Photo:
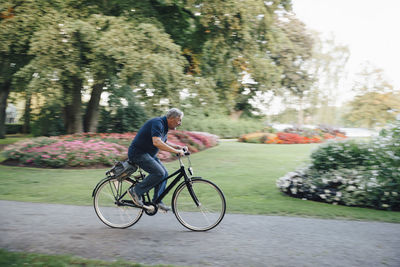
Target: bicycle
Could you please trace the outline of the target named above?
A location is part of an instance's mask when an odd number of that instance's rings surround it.
[[[108,226],[114,228],[126,228],[130,227],[139,221],[145,211],[147,215],[152,216],[156,214],[158,210],[157,204],[169,193],[183,177],[183,180],[176,188],[172,196],[171,203],[172,211],[179,222],[185,227],[193,231],[207,231],[217,226],[222,220],[225,214],[226,208],[226,203],[224,195],[217,185],[200,177],[193,177],[193,170],[190,159],[190,153],[186,151],[185,155],[189,162],[189,166],[186,170],[181,157],[179,157],[180,168],[159,183],[174,177],[176,178],[169,184],[165,190],[154,202],[150,201],[149,191],[142,196],[144,206],[142,207],[135,205],[128,190],[145,177],[144,173],[137,165],[130,163],[131,170],[139,170],[139,175],[131,177],[134,171],[122,178],[117,177],[113,172],[107,171],[107,176],[97,184],[92,193],[94,208],[97,215],[102,222]]]

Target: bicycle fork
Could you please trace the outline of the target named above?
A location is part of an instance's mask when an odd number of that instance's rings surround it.
[[[186,185],[188,189],[190,195],[195,203],[197,207],[201,206],[201,204],[194,192],[193,187],[191,181],[186,181]]]

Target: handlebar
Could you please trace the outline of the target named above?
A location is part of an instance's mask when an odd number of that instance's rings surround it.
[[[191,154],[189,150],[188,149],[184,149],[183,147],[184,154],[185,156],[189,156]],[[175,154],[179,157],[181,155],[179,154]]]
[[[186,152],[184,148],[183,150],[184,150],[184,154],[185,156],[189,156],[191,154],[189,150],[186,150]]]

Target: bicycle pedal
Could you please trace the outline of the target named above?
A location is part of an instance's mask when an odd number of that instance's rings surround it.
[[[154,211],[154,207],[152,206],[143,205],[142,207],[149,211]]]

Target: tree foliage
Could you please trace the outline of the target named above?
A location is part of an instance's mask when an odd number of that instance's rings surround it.
[[[150,0],[146,1],[112,0],[107,1],[83,0],[28,1],[8,0],[0,5],[0,48],[1,66],[0,83],[2,92],[1,97],[6,100],[11,89],[24,92],[28,100],[27,111],[31,97],[44,100],[44,104],[32,110],[35,119],[47,108],[53,110],[59,106],[65,132],[97,131],[101,97],[105,94],[119,96],[129,103],[143,107],[149,115],[155,115],[172,106],[177,106],[189,112],[193,109],[205,115],[215,112],[229,113],[242,112],[249,114],[254,110],[251,100],[262,92],[270,91],[279,92],[287,90],[300,95],[310,86],[310,78],[302,65],[310,56],[312,43],[302,24],[290,13],[291,3],[287,0],[262,1],[256,0],[243,1],[181,0]],[[127,88],[134,93],[135,101],[120,92]],[[111,112],[112,107],[108,105],[106,109]]]
[[[284,102],[288,108],[274,119],[281,119],[281,122],[304,124],[321,124],[338,125],[340,117],[337,115],[342,112],[338,106],[340,94],[340,88],[343,88],[343,82],[346,77],[346,65],[350,55],[348,47],[337,42],[333,36],[326,38],[321,36],[319,33],[312,32],[308,34],[312,41],[309,53],[303,52],[304,57],[300,59],[299,70],[294,69],[290,77],[294,77],[292,80],[295,87],[291,90],[285,90],[283,96],[285,100]],[[288,83],[286,78],[282,79],[289,85],[290,79]],[[307,35],[307,30],[303,33]],[[299,46],[303,43],[299,41]]]
[[[310,111],[313,115],[312,123],[321,123],[333,125],[337,125],[340,117],[338,108],[340,93],[340,88],[343,88],[344,84],[342,83],[346,77],[346,68],[348,60],[350,56],[349,48],[345,45],[338,43],[333,36],[326,38],[321,37],[318,33],[313,33],[314,45],[313,54],[309,66],[309,71],[314,73],[315,81],[312,85],[307,96],[307,100],[310,106]]]
[[[362,95],[356,96],[354,100],[350,102],[350,111],[346,115],[347,120],[351,122],[353,125],[370,128],[376,127],[381,127],[385,125],[389,122],[395,120],[397,114],[400,114],[400,94],[391,92],[385,93],[369,92]]]
[[[7,104],[7,100],[12,87],[12,80],[15,73],[27,64],[31,59],[27,52],[30,44],[30,40],[35,31],[40,27],[40,20],[37,20],[47,11],[47,6],[45,2],[36,3],[36,1],[29,0],[25,1],[2,1],[0,4],[0,138],[5,138],[5,111]],[[35,14],[34,16],[22,15],[24,14]]]
[[[269,5],[261,1],[225,1],[217,2],[209,0],[197,5],[190,1],[190,9],[197,17],[205,34],[201,49],[201,73],[214,79],[219,100],[223,102],[228,112],[248,110],[252,108],[248,100],[255,96],[256,91],[266,91],[276,88],[280,80],[281,71],[272,57],[275,49],[279,46],[276,41],[281,32],[274,22],[277,16],[275,12],[280,10],[284,11],[284,7],[276,0]]]
[[[394,89],[385,79],[382,70],[367,63],[359,74],[359,81],[355,84],[353,89],[357,94],[355,98],[349,104],[349,112],[345,115],[345,119],[355,125],[369,128],[376,127],[381,127],[391,121],[395,120],[396,116],[400,113],[400,93]]]

